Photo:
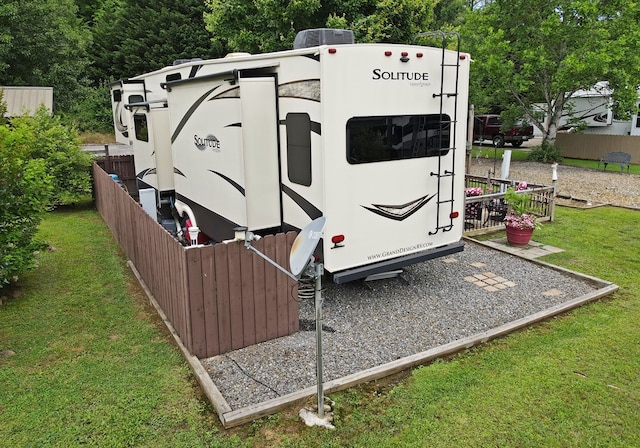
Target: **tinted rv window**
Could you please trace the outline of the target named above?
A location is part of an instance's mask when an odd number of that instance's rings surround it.
[[[144,97],[141,95],[137,95],[137,94],[135,95],[130,95],[128,98],[129,105],[130,104],[135,103],[139,103],[144,102]]]
[[[347,123],[347,159],[350,164],[366,163],[444,155],[448,153],[450,144],[449,132],[451,120],[448,115],[432,115],[400,116],[368,117],[357,117],[350,119]]]
[[[287,149],[287,165],[289,180],[294,183],[306,186],[310,186],[312,181],[311,176],[311,123],[309,115],[305,113],[288,113],[286,119]]]
[[[122,99],[122,90],[118,90],[113,90],[113,101],[116,102],[120,102]]]
[[[146,115],[140,114],[135,114],[134,117],[135,135],[137,140],[148,142],[149,141],[148,136],[148,127]]]

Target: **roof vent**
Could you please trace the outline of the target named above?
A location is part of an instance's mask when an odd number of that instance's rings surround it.
[[[342,29],[318,28],[320,29],[311,29],[298,32],[295,38],[293,48],[295,49],[315,47],[322,45],[353,44],[355,43],[353,32],[354,31]]]
[[[228,54],[223,57],[225,58],[232,58],[246,56],[250,56],[251,54],[247,52],[231,52],[233,53],[228,53]]]
[[[173,66],[180,65],[191,62],[202,61],[202,58],[192,58],[190,59],[180,59],[174,60],[172,64]]]

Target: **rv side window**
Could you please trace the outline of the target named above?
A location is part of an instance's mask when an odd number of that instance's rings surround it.
[[[347,123],[347,159],[350,164],[368,163],[444,155],[448,153],[450,144],[450,128],[451,120],[448,115],[433,114],[433,115],[399,116],[369,117],[353,117]]]
[[[129,104],[138,103],[144,102],[144,97],[141,95],[137,95],[130,95],[128,98],[128,102]]]
[[[122,99],[122,90],[118,90],[113,90],[113,101],[116,102],[120,102]]]
[[[312,181],[311,172],[311,121],[309,115],[305,113],[288,113],[286,119],[287,151],[287,161],[288,177],[291,182],[306,186],[310,186]]]
[[[146,115],[142,114],[135,114],[133,118],[134,118],[135,135],[137,140],[148,142],[149,141],[148,136],[148,127]]]

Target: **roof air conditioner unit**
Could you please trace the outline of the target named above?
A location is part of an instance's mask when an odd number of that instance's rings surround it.
[[[297,49],[315,47],[322,45],[355,44],[353,33],[353,31],[341,29],[319,28],[321,29],[311,29],[298,32],[295,38],[293,48]]]

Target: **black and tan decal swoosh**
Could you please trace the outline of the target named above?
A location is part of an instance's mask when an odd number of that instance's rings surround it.
[[[289,187],[281,183],[283,193],[290,197],[294,201],[311,219],[315,219],[323,215],[321,211],[316,207],[299,194]]]
[[[211,93],[220,87],[220,85],[218,85],[213,88],[209,90],[199,98],[195,101],[180,121],[171,137],[171,143],[173,143],[188,121],[198,108],[205,100]]]
[[[207,170],[217,175],[226,181],[237,190],[244,196],[245,194],[245,189],[239,184],[227,176],[219,172],[218,172],[211,170]]]
[[[426,195],[408,203],[400,205],[393,205],[371,204],[371,206],[361,206],[364,208],[374,213],[390,219],[400,221],[404,220],[419,210],[435,196],[435,194],[430,196]]]
[[[145,169],[143,170],[137,174],[136,173],[136,177],[140,179],[144,178],[144,176],[149,175],[156,174],[156,168],[148,168],[150,169]]]

